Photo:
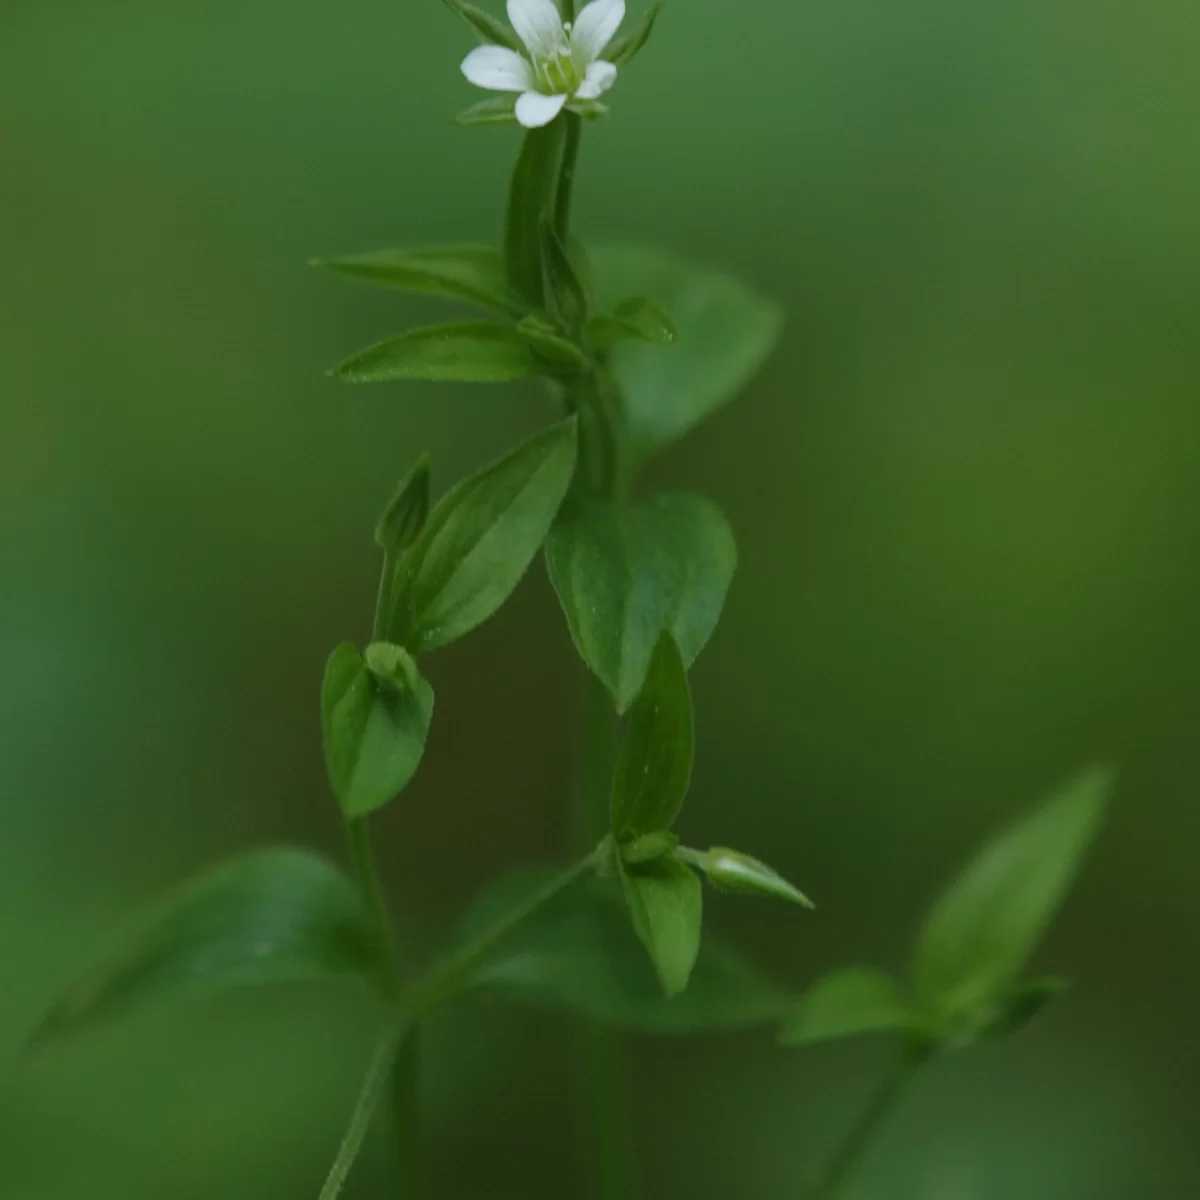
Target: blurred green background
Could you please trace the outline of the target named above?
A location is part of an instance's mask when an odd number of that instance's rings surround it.
[[[721,629],[694,672],[701,748],[684,835],[760,851],[819,900],[816,917],[713,897],[707,917],[795,985],[845,961],[899,965],[925,904],[982,836],[1087,761],[1106,757],[1121,768],[1120,798],[1105,835],[1042,958],[1080,983],[1018,1040],[932,1069],[869,1162],[862,1194],[885,1200],[1093,1200],[1200,1195],[1196,1129],[1200,748],[1200,408],[1200,28],[1193,0],[984,0],[689,1],[669,5],[652,44],[613,92],[614,119],[588,132],[578,211],[585,234],[646,240],[737,270],[786,306],[786,343],[747,396],[662,459],[653,482],[713,493],[738,528],[743,560]],[[7,1060],[47,999],[143,900],[215,857],[279,838],[340,848],[319,754],[316,691],[328,648],[367,632],[377,567],[369,529],[397,477],[427,447],[443,487],[546,420],[536,389],[344,388],[322,376],[344,354],[443,309],[316,275],[309,255],[496,236],[514,132],[455,129],[447,118],[478,97],[457,74],[471,37],[435,0],[5,0],[0,10],[0,781],[0,1056]],[[112,1030],[0,1077],[0,1193],[15,1200],[313,1197],[343,1127],[378,1016],[355,988],[267,991]],[[497,620],[429,664],[439,703],[426,770],[379,823],[398,913],[414,954],[431,945],[484,880],[563,847],[576,672],[566,634],[540,566]],[[650,1195],[760,1199],[791,1195],[860,1106],[888,1051],[870,1043],[787,1053],[751,1036],[632,1044],[639,1150]],[[571,1138],[569,1041],[559,1022],[477,1005],[439,1020],[430,1049],[430,1136],[439,1196],[504,1199],[579,1196]],[[387,1147],[372,1144],[348,1194],[386,1196]]]

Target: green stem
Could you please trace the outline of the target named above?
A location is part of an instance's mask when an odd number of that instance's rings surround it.
[[[566,131],[555,202],[555,227],[564,247],[569,246],[570,228],[575,179],[582,135],[582,118],[578,113],[565,112]]]
[[[397,1000],[399,993],[398,975],[399,961],[398,948],[388,907],[372,846],[369,825],[366,818],[349,821],[347,826],[351,859],[356,879],[376,932],[386,965],[381,975],[385,995],[391,1000]]]
[[[921,1047],[908,1047],[882,1082],[866,1108],[835,1152],[819,1181],[804,1193],[804,1200],[835,1200],[847,1180],[858,1167],[884,1124],[911,1083],[915,1072],[928,1056]]]
[[[632,1200],[636,1189],[636,1168],[628,1105],[627,1066],[622,1038],[593,1021],[577,1021],[576,1034],[580,1065],[580,1146],[595,1200]],[[609,787],[615,748],[615,725],[609,698],[598,680],[589,671],[584,678],[572,821],[572,839],[577,849],[607,832]]]
[[[425,1193],[424,1159],[420,1113],[421,1055],[421,1028],[414,1020],[408,1035],[401,1045],[391,1072],[392,1110],[393,1122],[396,1138],[398,1181],[398,1195],[406,1200],[414,1200]]]

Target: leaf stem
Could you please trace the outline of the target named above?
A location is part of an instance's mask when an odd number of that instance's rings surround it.
[[[883,1080],[866,1108],[837,1149],[817,1183],[804,1193],[804,1200],[835,1200],[847,1180],[860,1164],[883,1125],[894,1110],[911,1083],[917,1070],[928,1058],[928,1049],[915,1044],[907,1047]]]

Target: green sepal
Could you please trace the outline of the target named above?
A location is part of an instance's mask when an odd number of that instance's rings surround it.
[[[515,31],[487,12],[463,0],[444,0],[448,8],[462,18],[473,30],[482,42],[506,47],[524,55],[528,52],[516,34]]]
[[[666,0],[656,0],[652,6],[629,32],[612,42],[606,49],[604,58],[619,68],[628,64],[646,44],[653,31],[659,15]]]
[[[517,124],[516,109],[517,94],[506,94],[479,102],[459,112],[454,119],[456,123],[463,126],[500,125]]]
[[[375,344],[345,360],[330,372],[335,378],[352,383],[408,381],[487,383],[504,382],[544,375],[544,366],[514,326],[486,321],[470,321],[418,328]]]

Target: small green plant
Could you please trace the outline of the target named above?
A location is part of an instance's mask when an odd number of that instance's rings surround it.
[[[996,844],[936,908],[919,942],[911,986],[866,969],[838,972],[798,998],[702,929],[702,879],[717,889],[812,906],[798,889],[757,858],[726,847],[691,849],[675,831],[691,781],[695,732],[687,672],[714,632],[737,564],[735,537],[717,506],[699,495],[647,495],[637,485],[645,462],[735,395],[770,353],[781,326],[776,308],[731,278],[640,247],[586,246],[574,235],[572,202],[584,124],[606,114],[602,99],[653,32],[658,5],[622,38],[623,0],[596,0],[576,14],[572,0],[508,0],[512,28],[462,0],[445,0],[483,42],[462,63],[468,81],[502,93],[463,112],[464,125],[521,125],[525,133],[511,181],[501,243],[397,250],[322,261],[338,275],[480,308],[486,316],[411,330],[355,354],[332,372],[348,383],[542,381],[557,406],[553,421],[526,442],[433,500],[429,461],[416,459],[374,529],[383,567],[369,637],[337,646],[326,663],[320,706],[327,776],[347,827],[351,872],[301,848],[258,851],[205,876],[168,901],[52,1008],[35,1037],[41,1041],[112,1016],[236,987],[355,974],[381,996],[386,1015],[350,1126],[320,1196],[338,1195],[385,1093],[392,1093],[401,1196],[422,1195],[419,1032],[429,1015],[467,993],[483,991],[514,1003],[575,1014],[583,1024],[595,1121],[589,1191],[612,1200],[635,1193],[611,1071],[619,1032],[694,1033],[777,1025],[790,1045],[876,1029],[905,1037],[904,1066],[835,1159],[814,1197],[835,1194],[913,1066],[936,1053],[1015,1030],[1061,985],[1017,978],[1097,825],[1107,781],[1092,774]],[[585,670],[584,736],[572,813],[573,861],[557,870],[515,872],[477,899],[448,945],[421,973],[406,973],[371,849],[371,815],[399,797],[419,769],[435,708],[425,657],[473,632],[505,603],[540,552]]]

